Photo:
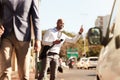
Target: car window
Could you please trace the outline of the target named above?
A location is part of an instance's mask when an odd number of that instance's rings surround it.
[[[83,59],[83,61],[87,61],[87,59]]]
[[[99,59],[97,58],[91,58],[90,61],[97,61]]]

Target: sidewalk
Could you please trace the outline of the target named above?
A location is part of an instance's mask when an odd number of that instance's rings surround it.
[[[19,80],[18,73],[17,72],[13,72],[12,75],[12,80]],[[34,72],[30,72],[30,80],[35,80],[35,77]]]
[[[62,73],[58,72],[58,78],[55,80],[65,80],[61,77],[65,74],[64,73],[66,73],[70,70],[67,68],[63,68],[63,73]],[[19,80],[18,73],[16,72],[12,72],[12,80]],[[35,79],[35,75],[34,71],[31,71],[30,74],[30,80],[36,80],[38,79]],[[48,75],[48,79],[50,77],[49,73]]]

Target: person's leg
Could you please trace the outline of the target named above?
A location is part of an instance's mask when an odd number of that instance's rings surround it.
[[[42,59],[41,64],[41,70],[39,74],[38,80],[47,80],[48,79],[47,76],[47,70],[49,67],[50,62],[50,58],[47,57],[47,58]]]
[[[16,54],[18,66],[18,72],[20,79],[21,80],[29,80],[29,75],[30,61],[30,53],[31,55],[30,51],[29,42],[17,42],[19,43],[15,44],[14,43],[15,47]]]
[[[58,55],[55,55],[53,59],[51,60],[50,65],[50,71],[51,69],[50,74],[50,80],[55,80],[55,79],[57,76],[58,65],[59,65]]]
[[[13,47],[10,40],[8,39],[3,39],[1,44],[0,51],[0,63],[1,71],[0,69],[1,74],[0,72],[1,76],[0,74],[0,80],[11,80],[11,60],[12,52],[13,48],[12,50]]]

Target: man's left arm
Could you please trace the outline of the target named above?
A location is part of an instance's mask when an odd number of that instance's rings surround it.
[[[83,32],[83,27],[82,25],[78,33],[75,37],[71,38],[66,36],[66,40],[64,41],[72,43],[76,43],[77,41],[81,36]]]
[[[39,52],[41,48],[41,38],[42,34],[41,36],[42,31],[41,33],[40,22],[40,0],[32,0],[31,14],[32,18],[33,27],[35,38],[35,42],[34,47],[35,51]]]

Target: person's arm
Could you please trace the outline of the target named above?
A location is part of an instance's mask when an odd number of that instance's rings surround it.
[[[66,39],[65,38],[65,42],[76,43],[79,38],[82,36],[78,34],[76,36],[72,38],[65,35]]]
[[[81,36],[83,32],[83,26],[81,26],[80,30],[76,36],[72,38],[65,35],[66,39],[64,40],[67,42],[74,43],[78,42],[77,41]]]
[[[49,46],[53,45],[53,42],[48,40],[50,39],[49,38],[51,33],[50,32],[52,31],[48,30],[47,30],[44,35],[43,37],[42,44],[44,45],[48,45]]]
[[[50,41],[51,31],[52,30],[47,30],[44,35],[43,38],[42,43],[43,45],[52,46],[56,44],[58,44],[62,42],[62,40],[60,40]]]
[[[4,28],[2,24],[3,22],[3,14],[4,16],[3,11],[3,4],[2,0],[0,0],[0,38],[4,32]]]
[[[40,21],[40,0],[32,0],[31,14],[32,18],[33,27],[35,36],[35,40],[41,40],[41,34]]]
[[[35,42],[34,47],[35,51],[39,52],[41,48],[41,35],[42,31],[41,33],[40,22],[40,7],[39,9],[40,4],[40,0],[32,0],[31,9],[31,15],[32,19],[33,27],[35,38]]]
[[[4,32],[4,28],[1,24],[0,27],[0,38]]]

